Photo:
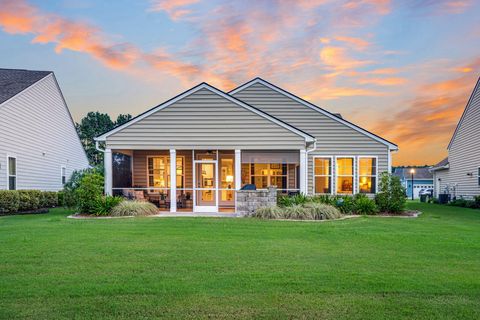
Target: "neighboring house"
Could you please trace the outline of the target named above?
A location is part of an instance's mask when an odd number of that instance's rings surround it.
[[[434,192],[437,198],[439,194],[449,194],[453,197],[457,197],[472,198],[473,196],[480,195],[480,80],[479,78],[455,130],[448,146],[448,157],[444,159],[430,169],[434,176]]]
[[[411,169],[415,170],[414,171],[413,178],[413,194],[415,199],[419,198],[419,193],[421,190],[434,189],[433,179],[433,175],[430,171],[430,167],[424,167],[402,168],[398,167],[394,168],[393,175],[397,176],[406,190],[407,197],[411,198],[412,194],[412,178]]]
[[[396,145],[340,117],[316,106],[260,78],[256,78],[228,93],[203,83],[145,112],[126,123],[97,137],[97,142],[105,142],[105,172],[107,193],[120,193],[125,195],[146,198],[167,210],[219,211],[235,208],[235,191],[248,184],[254,184],[260,190],[275,185],[281,193],[301,192],[307,194],[348,194],[363,193],[372,195],[377,192],[379,175],[391,167],[391,151],[399,150]]]
[[[53,72],[6,69],[0,69],[0,189],[37,189],[47,191],[54,191],[62,189],[63,185],[74,170],[88,168],[88,161],[76,131],[70,114]]]

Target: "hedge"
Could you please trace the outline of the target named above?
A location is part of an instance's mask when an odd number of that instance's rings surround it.
[[[58,196],[57,192],[51,192],[47,191],[45,192],[37,190],[0,190],[0,214],[13,214],[18,212],[31,211],[37,210],[43,208],[50,208],[58,205]]]

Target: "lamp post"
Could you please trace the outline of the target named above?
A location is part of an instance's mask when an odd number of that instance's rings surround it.
[[[412,196],[412,200],[414,200],[414,175],[415,171],[413,168],[410,170],[411,176],[411,180]]]

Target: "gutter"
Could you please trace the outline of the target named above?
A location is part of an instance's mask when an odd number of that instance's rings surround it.
[[[97,139],[95,142],[95,146],[96,150],[101,151],[99,152],[105,153],[105,150],[100,148],[99,146],[99,142]]]

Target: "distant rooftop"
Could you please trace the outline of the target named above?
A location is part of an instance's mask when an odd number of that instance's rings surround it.
[[[0,69],[0,104],[13,97],[33,84],[45,77],[52,72],[50,71],[35,71],[19,69]]]
[[[430,167],[426,167],[418,168],[414,167],[415,172],[414,175],[414,179],[422,179],[429,180],[433,179],[433,174],[429,171]],[[413,168],[407,167],[405,168],[395,168],[393,174],[401,179],[411,179],[411,175],[410,170]]]

